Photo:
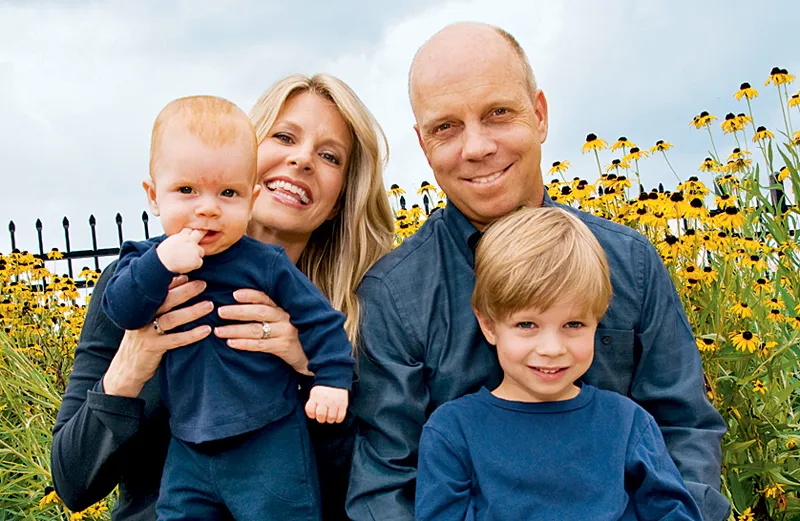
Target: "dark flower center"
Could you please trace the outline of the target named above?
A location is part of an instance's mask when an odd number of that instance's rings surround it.
[[[742,338],[748,341],[752,340],[753,336],[752,332],[746,331],[742,333]]]
[[[751,87],[751,85],[749,83],[745,82],[740,85],[740,90],[750,89]]]
[[[586,142],[591,142],[597,139],[597,137],[595,134],[591,133],[589,134],[588,134],[586,138]]]

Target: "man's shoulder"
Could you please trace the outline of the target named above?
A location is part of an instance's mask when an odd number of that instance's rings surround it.
[[[429,217],[417,232],[377,261],[366,273],[365,278],[374,278],[384,280],[407,277],[409,273],[418,273],[421,268],[441,260],[440,256],[436,253],[438,241],[442,233],[446,233],[445,229],[446,225],[442,218],[444,213],[440,210]]]
[[[598,240],[605,246],[604,243],[617,244],[621,241],[625,244],[634,243],[645,247],[650,241],[641,233],[629,227],[592,214],[582,210],[577,209],[556,203],[559,206],[576,215],[594,233]]]

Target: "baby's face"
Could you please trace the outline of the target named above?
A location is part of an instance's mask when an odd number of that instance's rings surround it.
[[[252,158],[247,157],[246,148],[240,142],[216,147],[209,146],[187,133],[171,136],[162,145],[160,158],[153,173],[153,178],[144,183],[153,212],[160,217],[166,235],[175,235],[185,228],[205,231],[207,235],[199,242],[207,255],[212,255],[223,251],[240,239],[245,233],[255,199],[260,188],[255,186]]]

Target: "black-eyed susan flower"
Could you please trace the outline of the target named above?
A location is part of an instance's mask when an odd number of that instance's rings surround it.
[[[63,255],[57,248],[53,248],[50,252],[47,253],[47,258],[50,260],[56,260],[63,259]]]
[[[706,111],[702,111],[699,115],[694,117],[690,124],[699,130],[704,127],[708,127],[717,118]]]
[[[744,223],[744,217],[738,208],[734,206],[728,206],[717,214],[713,219],[720,227],[728,229],[737,228],[741,228]]]
[[[760,140],[774,139],[774,134],[763,126],[759,126],[753,138],[753,142],[757,142]]]
[[[800,145],[800,131],[797,131],[792,134],[791,143],[791,144],[796,146]]]
[[[586,136],[586,141],[582,147],[582,153],[584,154],[588,152],[602,150],[608,148],[607,142],[605,140],[598,138],[595,134],[591,133]]]
[[[782,166],[776,175],[775,179],[778,183],[782,182],[788,178],[790,174],[790,171],[787,166]]]
[[[653,147],[650,148],[650,153],[654,153],[657,151],[664,152],[668,150],[674,146],[672,144],[663,140],[658,140]]]
[[[740,179],[732,173],[727,173],[726,175],[716,178],[716,182],[722,187],[728,189],[734,189],[739,187],[741,183]]]
[[[423,181],[417,193],[419,195],[431,195],[436,193],[436,188],[427,181]]]
[[[787,85],[792,83],[796,77],[793,75],[788,73],[787,69],[782,69],[777,67],[773,67],[768,78],[765,83],[765,85],[773,84],[773,85],[777,86],[785,84]]]
[[[718,171],[721,165],[711,158],[707,157],[698,169],[698,170],[706,172],[714,172]]]
[[[747,256],[746,255],[741,258],[741,263],[743,266],[761,271],[766,270],[767,266],[766,262],[763,258],[755,254]]]
[[[721,122],[721,127],[724,133],[727,134],[729,133],[743,130],[744,126],[737,118],[733,113],[728,113],[725,117],[724,121]]]
[[[723,169],[730,174],[738,173],[742,173],[746,171],[750,166],[752,164],[752,160],[743,156],[741,156],[736,159],[728,161]]]
[[[764,294],[770,294],[774,292],[774,287],[772,283],[765,277],[759,277],[753,282],[753,287],[759,295]]]
[[[755,380],[753,383],[753,392],[756,393],[761,393],[762,395],[766,394],[767,390],[767,387],[765,383],[759,380]]]
[[[679,190],[684,191],[688,194],[695,195],[702,195],[704,196],[710,193],[709,189],[695,176],[691,176],[688,180],[679,184],[677,188]]]
[[[729,311],[733,314],[742,318],[751,318],[753,315],[753,311],[746,302],[738,302],[731,307]]]
[[[784,310],[784,305],[783,301],[781,297],[776,297],[778,298],[773,297],[764,301],[763,305],[769,309]]]
[[[784,488],[782,484],[778,483],[774,483],[767,486],[761,491],[765,498],[776,498],[780,495],[784,493]]]
[[[767,319],[774,323],[778,323],[777,324],[785,322],[787,319],[781,311],[776,309],[771,309],[767,314]]]
[[[740,89],[734,94],[737,100],[741,100],[743,96],[747,99],[753,99],[757,97],[758,93],[749,83],[745,82],[740,85]]]
[[[741,125],[742,129],[752,122],[752,118],[751,118],[747,115],[743,113],[738,113],[736,117],[737,122]]]
[[[789,107],[793,107],[800,106],[800,94],[793,94],[788,101],[788,105]]]
[[[552,166],[548,172],[549,175],[553,175],[565,172],[569,169],[571,165],[569,161],[556,161],[552,163]]]
[[[699,351],[704,352],[710,352],[717,351],[718,347],[713,339],[704,337],[697,337],[696,340],[696,344]]]
[[[611,164],[607,165],[605,168],[605,172],[616,172],[620,169],[630,169],[630,165],[626,162],[619,159],[614,159]]]
[[[772,349],[777,346],[777,342],[773,341],[769,341],[767,342],[762,342],[759,348],[758,352],[759,356],[764,357],[768,356]]]
[[[800,331],[800,316],[796,316],[791,319],[788,320],[790,326],[797,331]]]
[[[42,498],[39,503],[39,508],[43,508],[49,504],[56,504],[60,502],[60,499],[53,487],[46,487],[44,496]]]
[[[757,335],[749,331],[746,330],[740,331],[734,334],[730,338],[732,343],[737,351],[749,352],[753,353],[760,344],[760,340]]]
[[[738,516],[737,521],[755,521],[755,516],[752,511],[753,510],[749,507],[748,507]]]
[[[610,150],[613,151],[620,149],[628,148],[628,149],[636,147],[636,144],[628,140],[626,136],[620,136],[616,142],[611,145]]]
[[[627,162],[636,161],[646,158],[649,154],[649,152],[645,150],[641,150],[637,147],[632,147],[626,155],[624,156],[623,161]]]
[[[796,438],[792,437],[787,440],[784,445],[787,449],[793,449],[797,447],[799,442],[800,442],[800,438]]]
[[[393,196],[398,197],[406,193],[405,191],[396,184],[392,184],[389,191],[387,192],[389,196]]]
[[[718,272],[708,265],[703,268],[703,274],[706,282],[711,283],[716,282],[718,278]]]

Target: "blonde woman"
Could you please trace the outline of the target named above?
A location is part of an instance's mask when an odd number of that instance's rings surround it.
[[[183,332],[168,331],[193,321],[213,310],[210,301],[175,309],[203,291],[203,283],[178,276],[159,314],[159,326],[168,333],[160,336],[149,326],[137,331],[120,331],[103,313],[98,303],[115,266],[111,265],[101,277],[89,307],[70,382],[54,430],[52,469],[55,488],[68,507],[78,511],[106,496],[119,484],[119,499],[112,515],[113,520],[155,520],[154,508],[170,434],[165,411],[154,376],[165,351],[193,343],[212,333],[226,339],[231,348],[269,353],[281,357],[299,373],[307,373],[306,360],[290,318],[262,292],[245,288],[233,294],[240,304],[219,308],[219,315],[233,323],[213,330],[201,327]],[[256,103],[250,114],[259,142],[258,173],[262,188],[247,234],[262,242],[280,245],[347,320],[345,326],[351,341],[356,345],[360,308],[354,291],[367,269],[390,248],[393,220],[381,180],[387,152],[386,139],[372,115],[347,85],[333,77],[292,75],[274,84]],[[352,425],[348,419],[341,425],[309,425],[312,449],[304,435],[298,435],[297,450],[315,450],[319,474],[306,476],[313,485],[319,480],[322,496],[322,520],[346,519],[343,506],[352,444]],[[287,512],[305,497],[279,480],[272,480],[268,492],[285,502]]]

